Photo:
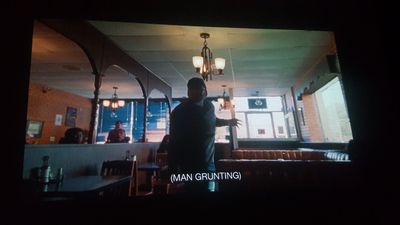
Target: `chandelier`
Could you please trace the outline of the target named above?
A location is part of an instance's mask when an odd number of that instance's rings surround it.
[[[111,107],[113,114],[115,114],[116,109],[117,109],[124,106],[125,105],[125,101],[123,100],[119,100],[116,91],[119,88],[117,87],[113,87],[114,91],[114,93],[111,98],[111,100],[103,100],[103,106],[106,107]]]
[[[210,37],[210,33],[201,33],[199,37],[204,38],[204,45],[201,52],[201,56],[193,56],[192,61],[197,73],[200,73],[202,77],[205,81],[208,81],[208,79],[212,80],[212,76],[215,75],[215,71],[218,71],[218,75],[222,75],[223,74],[223,70],[225,66],[225,59],[223,58],[215,58],[215,64],[212,63],[212,60],[213,56],[211,50],[207,47],[207,43],[206,39]]]

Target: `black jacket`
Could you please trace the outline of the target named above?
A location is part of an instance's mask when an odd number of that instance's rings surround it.
[[[170,141],[168,147],[168,165],[171,173],[186,173],[209,172],[215,172],[214,156],[215,148],[214,149],[215,133],[216,126],[220,126],[227,125],[227,121],[216,118],[213,104],[208,101],[204,101],[203,107],[197,105],[187,100],[176,107],[171,114],[170,121]]]

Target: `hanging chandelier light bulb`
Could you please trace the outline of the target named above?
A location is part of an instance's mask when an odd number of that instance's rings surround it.
[[[111,98],[111,100],[103,100],[103,106],[106,107],[111,107],[113,112],[114,114],[116,110],[117,109],[123,107],[125,105],[125,101],[123,100],[118,99],[118,94],[117,96],[116,90],[119,88],[117,87],[113,87],[114,91],[114,93]]]
[[[207,41],[206,39],[210,37],[210,33],[201,33],[199,37],[204,38],[204,42],[203,47],[201,52],[201,56],[194,56],[192,57],[192,61],[197,73],[200,73],[202,77],[205,81],[212,80],[213,75],[216,75],[215,71],[217,71],[219,75],[223,75],[223,70],[225,66],[225,59],[223,58],[216,58],[215,60],[215,64],[212,63],[213,54],[212,53],[210,49],[207,45]]]

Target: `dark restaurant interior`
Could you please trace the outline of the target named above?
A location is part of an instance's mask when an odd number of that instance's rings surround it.
[[[7,207],[9,211],[23,210],[27,216],[19,219],[18,223],[63,223],[70,224],[93,223],[183,224],[226,223],[262,223],[363,224],[367,221],[379,224],[392,224],[398,190],[396,183],[396,147],[392,146],[395,139],[398,110],[395,105],[396,83],[390,81],[390,66],[393,60],[388,53],[390,15],[384,14],[384,5],[371,0],[362,4],[351,1],[322,3],[311,1],[277,2],[226,1],[194,6],[192,2],[123,3],[51,3],[41,1],[27,4],[15,3],[16,19],[11,22],[10,31],[19,37],[9,37],[12,68],[7,96],[12,99],[12,118],[7,119],[7,140],[12,140],[12,146],[7,153],[17,162],[8,164],[10,180],[15,181]],[[170,127],[170,114],[178,105],[187,100],[187,81],[193,77],[204,78],[208,93],[207,99],[214,105],[216,117],[226,119],[239,118],[240,126],[217,127],[215,135],[215,180],[211,192],[182,192],[179,183],[203,178],[198,174],[165,175],[168,170],[168,152],[165,147]],[[204,61],[197,67],[194,60],[206,46],[213,53],[209,69]],[[109,132],[116,126],[122,126],[124,139],[115,144]]]

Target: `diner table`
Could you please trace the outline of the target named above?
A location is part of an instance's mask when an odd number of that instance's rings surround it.
[[[98,196],[100,193],[119,186],[130,182],[131,176],[80,176],[78,177],[67,178],[60,182],[51,182],[47,184],[40,184],[41,197],[59,197],[82,196]]]
[[[151,190],[150,191],[148,194],[151,194],[153,191],[153,181],[152,177],[157,177],[158,174],[157,173],[161,168],[159,165],[153,162],[149,162],[151,163],[146,163],[138,166],[138,171],[145,171],[146,173],[148,172],[152,174],[152,176],[146,176],[146,186],[149,186]]]
[[[155,174],[159,169],[160,171],[160,166],[157,164],[152,162],[150,163],[146,163],[138,166],[138,171],[147,171],[151,172],[155,175],[157,174]]]

